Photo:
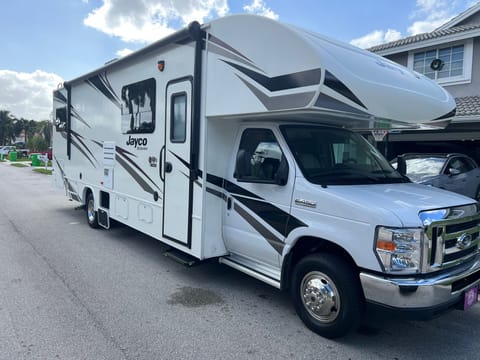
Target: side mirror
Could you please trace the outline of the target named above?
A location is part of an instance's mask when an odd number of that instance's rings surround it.
[[[453,168],[449,168],[448,171],[448,175],[451,176],[455,176],[460,174],[461,172],[460,170]]]
[[[251,176],[251,166],[250,162],[251,156],[248,152],[242,149],[240,150],[239,150],[237,154],[234,174],[234,178],[240,180],[247,176]]]
[[[404,157],[403,155],[398,155],[397,158],[397,169],[396,169],[401,175],[405,176],[407,171],[405,158]]]
[[[275,178],[275,182],[277,185],[284,186],[286,185],[288,181],[289,169],[288,164],[284,156],[282,156],[280,163],[274,178]]]

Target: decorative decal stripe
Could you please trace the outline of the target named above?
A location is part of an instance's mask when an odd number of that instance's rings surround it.
[[[280,239],[261,224],[255,218],[242,208],[236,204],[234,204],[234,210],[244,219],[259,233],[264,237],[267,241],[280,255],[283,253],[283,249],[285,245]]]
[[[188,169],[190,168],[190,167],[189,163],[182,159],[181,157],[169,150],[170,153],[176,158]]]
[[[303,93],[295,94],[284,95],[271,97],[265,94],[261,91],[253,86],[243,79],[239,77],[240,79],[250,90],[262,103],[268,110],[276,110],[297,108],[301,108],[307,106],[313,99],[316,93],[314,92],[307,92]]]
[[[89,128],[91,128],[91,127],[81,116],[76,110],[73,106],[70,106],[70,112],[72,116],[73,117],[77,119]],[[67,105],[67,99],[64,94],[63,94],[59,91],[55,91],[54,94],[54,100],[64,105]]]
[[[330,109],[332,110],[346,112],[369,116],[370,114],[364,112],[344,103],[325,94],[319,94],[319,95],[315,104],[316,107]]]
[[[225,189],[230,193],[238,195],[243,196],[249,197],[254,199],[263,200],[262,198],[251,192],[229,181],[225,179],[224,181],[225,183]],[[208,182],[208,177],[207,180]]]
[[[298,219],[288,213],[269,203],[262,198],[239,186],[227,180],[212,174],[207,174],[207,182],[220,188],[224,188],[227,193],[231,195],[245,206],[255,213],[273,228],[285,237],[289,235],[291,231],[299,227],[307,227],[307,225]],[[209,191],[211,194],[218,196],[215,192]],[[227,195],[222,194],[220,197],[225,198]],[[207,192],[209,188],[207,187]]]
[[[125,156],[125,154],[126,154],[133,157],[137,157],[138,156],[129,151],[125,149],[118,146],[116,146],[116,150],[122,155]],[[103,147],[103,143],[99,143],[100,146]]]
[[[84,145],[83,146],[88,152],[98,165],[98,160],[96,159],[94,155],[86,145],[83,141],[84,137],[77,133],[78,132],[71,131],[72,135],[73,134],[80,144]]]
[[[319,85],[321,78],[321,69],[319,68],[273,77],[269,77],[237,64],[222,59],[223,62],[240,71],[247,76],[270,91],[290,90],[296,88],[315,85]]]
[[[117,160],[121,159],[121,156],[131,164],[135,168],[149,180],[157,189],[161,191],[160,187],[150,178],[140,166],[127,156],[125,154],[129,154],[135,156],[124,149],[118,146],[116,146],[117,155],[116,158]],[[125,165],[124,167],[132,176],[133,170],[133,168],[129,165],[122,159],[121,163]],[[149,191],[145,190],[145,191],[154,193],[154,191],[148,184],[148,188],[153,190]],[[146,184],[146,182],[142,179],[140,180]],[[140,177],[136,174],[136,175],[139,179]],[[145,189],[145,188],[142,184],[141,186]],[[135,176],[133,177],[136,178]]]
[[[207,192],[225,201],[227,199],[226,195],[222,192],[207,186],[206,191]],[[200,184],[199,184],[200,186],[202,185]]]
[[[347,98],[367,110],[368,110],[366,106],[359,100],[347,86],[331,73],[326,70],[325,73],[325,77],[324,82],[325,86],[326,86]]]
[[[81,201],[76,193],[76,191],[73,186],[70,182],[66,177],[66,175],[63,169],[58,161],[56,157],[55,156],[55,161],[57,165],[59,170],[60,170],[61,176],[63,180],[67,190],[72,198],[73,199],[77,201]]]
[[[144,191],[154,195],[155,191],[137,172],[120,156],[118,154],[116,157],[116,161],[125,169],[140,186]]]
[[[54,91],[54,100],[55,100],[63,104],[65,104],[67,103],[67,99],[66,97],[61,91],[57,90],[58,91]]]
[[[159,187],[139,166],[131,159],[126,155],[128,155],[136,157],[137,156],[128,151],[116,145],[116,154],[115,158],[118,162],[132,177],[141,187],[145,191],[152,194],[156,192],[134,169],[135,168],[143,174],[150,182],[154,184],[156,188],[163,192]],[[93,140],[91,141],[100,147],[103,147],[103,143],[98,141]],[[127,161],[134,166],[133,167],[127,163]]]
[[[119,98],[115,93],[107,78],[106,74],[98,74],[91,77],[84,81],[88,84],[100,92],[112,102],[116,106],[120,109],[121,107],[121,102]]]
[[[224,179],[220,177],[210,174],[207,173],[207,183],[210,183],[218,187],[223,188],[224,186]],[[200,176],[202,176],[202,174],[200,171]]]
[[[94,168],[97,168],[97,166],[95,163],[85,151],[83,148],[81,148],[79,144],[73,139],[72,139],[71,143],[75,146],[86,159],[91,163]],[[83,143],[81,144],[84,146],[85,146]],[[94,159],[95,161],[97,160],[95,159]]]
[[[233,197],[244,205],[256,214],[279,233],[286,237],[293,230],[298,227],[307,226],[299,220],[295,219],[292,223],[293,227],[292,225],[287,233],[287,227],[289,220],[291,216],[289,213],[283,211],[270,203],[263,201],[255,200],[233,195]]]
[[[453,110],[446,114],[442,116],[435,119],[433,120],[440,120],[450,118],[455,116],[456,112],[456,108],[453,109]]]
[[[71,113],[72,117],[77,119],[78,120],[82,123],[89,128],[91,128],[91,127],[82,117],[73,107],[72,105],[71,107]]]
[[[217,45],[246,60],[251,63],[252,63],[252,61],[244,55],[223,41],[216,37],[210,34],[208,34],[208,40]]]
[[[216,54],[222,57],[241,63],[257,70],[263,72],[259,67],[248,61],[232,53],[225,49],[220,47],[215,44],[209,42],[208,47],[208,51],[212,53]]]

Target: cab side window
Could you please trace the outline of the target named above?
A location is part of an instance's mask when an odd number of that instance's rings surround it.
[[[461,174],[470,171],[474,168],[473,164],[470,162],[465,158],[457,157],[452,160],[449,166],[448,170],[453,169],[457,171],[457,172]]]
[[[286,161],[278,143],[272,131],[268,129],[248,129],[243,132],[237,154],[234,177],[240,181],[247,182],[270,183],[278,183],[279,171],[281,168],[285,168]]]

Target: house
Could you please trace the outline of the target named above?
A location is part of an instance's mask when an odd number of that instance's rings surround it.
[[[412,36],[370,48],[368,50],[423,74],[441,84],[455,99],[457,106],[456,114],[451,123],[442,131],[406,131],[389,133],[383,144],[379,143],[379,148],[383,148],[389,159],[399,154],[406,152],[461,152],[466,153],[473,157],[480,163],[480,2],[431,32]]]

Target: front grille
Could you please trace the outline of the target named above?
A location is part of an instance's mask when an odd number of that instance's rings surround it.
[[[450,233],[458,232],[468,230],[477,226],[478,224],[478,220],[470,220],[472,221],[468,221],[455,224],[447,225],[445,227],[447,232]]]
[[[429,266],[428,271],[435,271],[445,269],[454,266],[471,258],[479,253],[480,233],[480,213],[475,215],[451,219],[447,218],[442,220],[432,222],[426,229],[426,234],[429,240],[429,253],[426,260]],[[463,242],[462,239],[469,239]]]

